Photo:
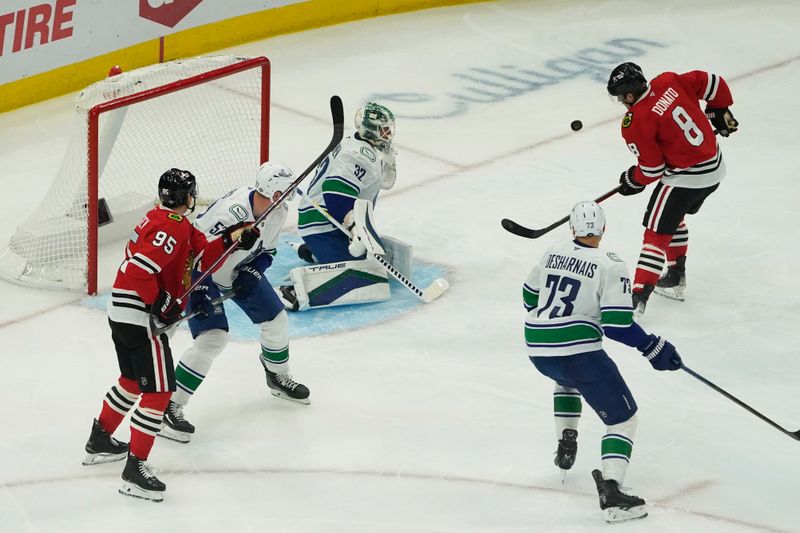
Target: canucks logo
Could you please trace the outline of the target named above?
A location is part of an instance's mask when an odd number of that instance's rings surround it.
[[[622,121],[622,127],[625,128],[629,127],[631,124],[633,116],[633,112],[627,112],[623,118]]]

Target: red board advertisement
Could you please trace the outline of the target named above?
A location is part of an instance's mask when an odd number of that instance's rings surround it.
[[[173,28],[195,8],[204,0],[139,0],[139,13],[140,17],[144,18],[171,28]]]

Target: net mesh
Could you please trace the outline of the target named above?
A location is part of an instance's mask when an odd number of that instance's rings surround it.
[[[200,205],[207,204],[230,190],[253,181],[260,163],[262,72],[261,68],[249,68],[218,79],[211,80],[100,114],[97,157],[98,193],[100,203],[98,239],[101,244],[126,237],[144,213],[157,202],[157,184],[161,173],[173,167],[191,171],[197,178]],[[93,84],[82,92],[76,100],[76,117],[67,151],[56,177],[40,205],[16,231],[0,256],[0,276],[11,281],[38,286],[79,290],[86,290],[89,256],[88,241],[88,132],[89,110],[99,104],[164,86],[174,82],[192,80],[197,76],[242,62],[248,58],[217,56],[172,61],[124,73]]]

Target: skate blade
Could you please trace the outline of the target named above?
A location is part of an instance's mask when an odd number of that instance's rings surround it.
[[[127,451],[119,454],[97,453],[87,453],[85,457],[82,462],[82,465],[86,466],[119,461],[125,459],[127,456]]]
[[[174,430],[165,425],[164,425],[161,430],[158,434],[158,436],[177,442],[182,443],[190,443],[192,434],[187,433]]]
[[[667,298],[679,301],[684,301],[684,288],[679,287],[671,288],[661,288],[656,286],[654,290],[655,293]]]
[[[617,508],[615,507],[605,509],[605,521],[610,524],[620,523],[644,518],[648,516],[645,505],[639,505],[641,506],[632,507],[628,509]]]
[[[300,399],[291,397],[281,391],[273,389],[270,389],[271,394],[275,397],[281,399],[305,405],[310,405],[310,398]]]
[[[128,496],[158,503],[162,502],[164,498],[163,492],[149,491],[141,488],[134,484],[127,482],[123,482],[123,486],[119,489],[119,493]]]

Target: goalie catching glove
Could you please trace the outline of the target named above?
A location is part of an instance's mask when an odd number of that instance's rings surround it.
[[[366,253],[378,255],[386,255],[385,247],[373,224],[373,205],[369,200],[357,199],[354,204],[354,208],[344,217],[344,224],[350,234],[350,244],[348,248],[349,253],[356,258],[363,257]]]
[[[727,107],[723,108],[718,108],[706,107],[705,112],[707,118],[715,129],[715,133],[722,135],[723,137],[727,137],[738,130],[738,122]]]

